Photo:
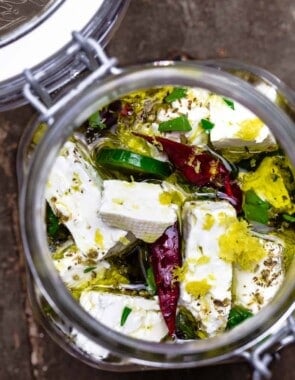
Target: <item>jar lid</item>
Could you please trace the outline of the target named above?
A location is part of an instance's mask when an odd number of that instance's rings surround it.
[[[5,1],[1,3],[0,36],[0,48],[11,43],[24,35],[33,29],[50,15],[64,0],[21,0],[19,1]]]
[[[26,80],[23,73],[25,69],[30,69],[34,75],[39,75],[42,71],[46,87],[51,92],[62,86],[82,71],[83,67],[74,57],[69,57],[66,52],[72,42],[72,31],[80,31],[85,36],[91,36],[103,45],[107,43],[115,26],[127,7],[129,1],[119,0],[100,0],[93,2],[82,2],[78,0],[24,0],[12,1],[6,0],[0,6],[0,66],[0,111],[10,109],[26,103],[26,99],[22,96],[22,89]]]

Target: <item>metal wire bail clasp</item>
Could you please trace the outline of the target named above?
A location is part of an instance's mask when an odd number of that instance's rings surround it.
[[[69,47],[65,53],[69,56],[75,58],[82,62],[85,69],[89,70],[91,73],[79,83],[76,87],[69,91],[66,95],[55,101],[51,95],[42,83],[46,75],[47,74],[43,71],[34,76],[31,70],[25,70],[24,75],[26,79],[26,83],[23,89],[24,96],[29,102],[41,115],[42,120],[46,121],[50,125],[54,119],[54,114],[60,110],[64,106],[75,96],[79,95],[86,88],[96,80],[103,77],[108,74],[119,74],[122,70],[116,67],[117,62],[116,58],[109,58],[106,54],[101,46],[98,42],[91,38],[84,37],[80,32],[73,32],[73,42]]]
[[[279,351],[285,347],[291,344],[295,344],[295,320],[294,316],[290,315],[286,322],[285,326],[275,333],[269,337],[260,344],[251,352],[247,351],[241,355],[250,363],[253,368],[253,375],[252,380],[266,380],[271,379],[272,373],[269,367],[273,360],[274,359],[279,357]]]

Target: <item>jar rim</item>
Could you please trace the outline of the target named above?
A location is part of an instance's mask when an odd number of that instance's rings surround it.
[[[177,365],[204,360],[230,356],[244,347],[252,346],[255,341],[259,340],[289,312],[294,299],[295,285],[291,278],[295,276],[295,265],[294,261],[288,272],[283,285],[270,304],[264,307],[259,313],[231,331],[224,333],[217,337],[204,340],[173,345],[165,343],[152,343],[131,338],[112,330],[94,319],[72,298],[55,269],[48,253],[48,246],[45,250],[46,240],[44,194],[47,175],[62,145],[72,132],[96,110],[127,93],[140,89],[164,85],[176,85],[205,88],[233,99],[250,109],[268,125],[289,156],[291,161],[295,166],[295,154],[294,150],[295,134],[294,123],[277,106],[247,83],[231,74],[193,62],[163,61],[124,69],[122,73],[107,78],[85,90],[81,99],[75,99],[62,111],[37,148],[26,180],[20,195],[21,225],[25,251],[30,269],[36,282],[53,308],[80,331],[98,344],[122,356],[133,357],[137,362],[164,366],[164,363]]]

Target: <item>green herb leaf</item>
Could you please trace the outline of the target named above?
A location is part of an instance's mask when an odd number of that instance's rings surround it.
[[[46,207],[46,222],[47,234],[51,248],[54,250],[58,250],[62,243],[68,241],[70,234],[68,230],[65,225],[62,224],[62,219],[58,218],[54,213],[49,204],[47,202]]]
[[[183,115],[180,116],[170,120],[159,123],[158,131],[163,132],[172,132],[177,131],[182,132],[191,131],[192,128],[188,120],[187,116]]]
[[[187,340],[190,339],[196,339],[196,338],[198,334],[198,324],[192,313],[189,310],[182,306],[180,306],[179,311],[176,317],[176,334],[178,338]]]
[[[155,295],[156,293],[156,285],[153,271],[151,267],[149,267],[146,272],[146,279],[148,287],[148,291],[152,294]]]
[[[227,324],[227,329],[230,329],[236,326],[248,318],[253,316],[252,312],[245,308],[241,306],[234,306],[230,311]]]
[[[201,119],[201,126],[208,134],[214,127],[216,125],[207,119]]]
[[[132,309],[126,306],[127,307],[123,307],[125,308],[123,309],[121,317],[120,326],[124,326],[124,324],[125,324],[128,317],[132,310]]]
[[[55,238],[58,232],[60,226],[59,225],[59,220],[55,214],[53,212],[50,206],[47,203],[46,215],[47,231],[48,235],[52,238]]]
[[[83,273],[88,273],[94,270],[95,268],[96,270],[96,266],[90,266],[92,267],[88,267],[84,269]]]
[[[106,126],[101,119],[100,113],[97,111],[89,117],[88,122],[90,127],[94,129],[102,129],[106,128]]]
[[[223,98],[223,100],[230,108],[234,110],[235,109],[234,102],[232,100],[225,98]]]
[[[294,223],[295,221],[295,215],[293,214],[294,215],[283,214],[282,216],[284,220],[288,221],[286,222]]]
[[[253,190],[250,190],[245,193],[245,201],[243,207],[243,211],[244,209],[246,219],[250,221],[255,221],[263,224],[267,224],[269,220],[269,210],[272,206],[266,201],[264,201],[260,198],[257,195]]]
[[[187,92],[187,88],[175,87],[170,94],[165,97],[164,100],[164,101],[168,103],[172,103],[174,101],[182,98],[186,96]]]

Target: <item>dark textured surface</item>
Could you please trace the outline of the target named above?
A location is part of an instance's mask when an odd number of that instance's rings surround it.
[[[268,69],[290,85],[295,89],[295,3],[291,0],[274,0],[270,1],[258,0],[206,0],[183,0],[179,1],[171,0],[160,1],[150,0],[136,0],[131,3],[129,11],[120,29],[110,45],[110,52],[119,58],[121,63],[133,63],[137,61],[142,61],[166,58],[176,52],[182,51],[200,59],[223,57],[235,58]]]
[[[109,47],[109,53],[119,58],[121,64],[141,62],[148,60],[170,57],[180,52],[185,52],[200,59],[220,57],[232,57],[267,68],[295,88],[295,4],[293,0],[220,0],[216,1],[186,0],[132,0],[129,10],[120,28],[114,37]],[[1,355],[0,380],[20,379],[59,380],[73,379],[133,380],[137,379],[148,380],[166,378],[172,380],[212,379],[245,380],[250,378],[250,370],[246,364],[238,364],[194,369],[125,374],[109,373],[95,370],[80,363],[65,353],[39,328],[34,323],[26,300],[23,261],[18,228],[15,164],[15,158],[18,140],[24,127],[32,115],[31,107],[24,107],[17,110],[0,114],[0,191],[2,201],[0,205],[0,238],[1,242],[0,263],[0,349]],[[274,380],[295,380],[295,375],[293,361],[295,350],[294,346],[283,351],[281,361],[274,364]]]

